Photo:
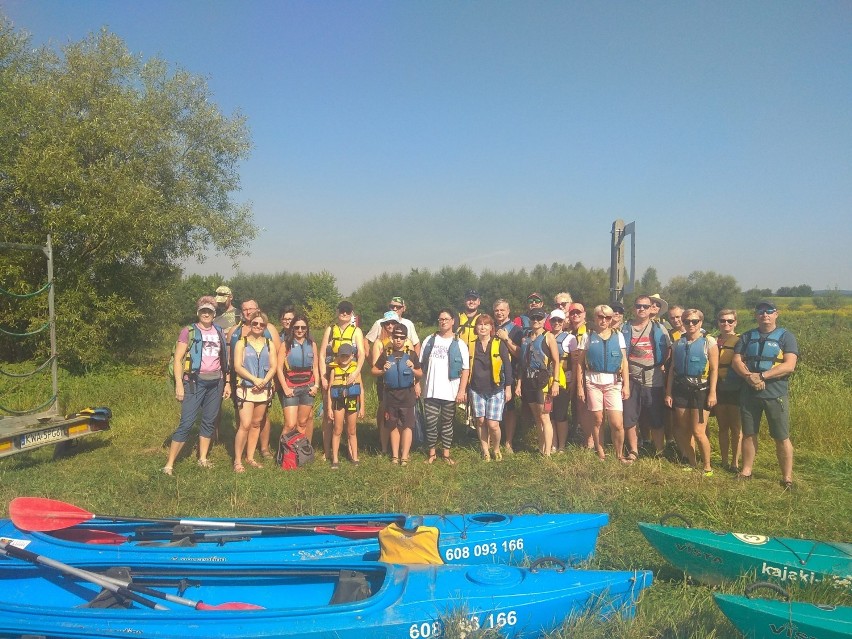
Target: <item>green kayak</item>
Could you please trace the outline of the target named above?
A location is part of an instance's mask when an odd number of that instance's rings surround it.
[[[812,638],[827,639],[849,639],[852,635],[852,607],[827,606],[808,603],[749,598],[744,596],[715,594],[714,597],[718,606],[736,628],[750,639],[808,639]]]
[[[852,590],[852,544],[845,543],[774,537],[750,534],[717,532],[701,529],[639,523],[640,530],[655,549],[674,565],[699,581],[710,584],[717,584],[724,580],[733,580],[752,572],[758,579],[778,582],[811,584],[827,580],[839,587]]]

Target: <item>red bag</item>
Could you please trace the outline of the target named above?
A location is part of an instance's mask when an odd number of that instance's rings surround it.
[[[312,446],[303,433],[300,433],[297,429],[289,433],[282,433],[279,443],[277,458],[277,464],[284,470],[290,470],[310,464],[314,459],[314,451]]]

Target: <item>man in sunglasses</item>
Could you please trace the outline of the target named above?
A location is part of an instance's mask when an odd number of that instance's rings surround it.
[[[652,321],[651,312],[652,299],[645,294],[636,298],[634,305],[634,320],[625,323],[622,329],[627,347],[630,382],[630,396],[624,403],[624,418],[625,438],[629,453],[636,454],[638,450],[637,426],[642,432],[644,442],[650,433],[656,455],[663,456],[665,448],[664,418],[665,396],[665,367],[671,354],[671,339],[667,330],[658,322]]]
[[[757,451],[757,436],[762,415],[765,411],[771,437],[775,440],[776,454],[782,475],[781,484],[786,490],[792,489],[793,448],[789,435],[789,403],[788,378],[796,367],[799,351],[796,337],[789,331],[777,326],[778,310],[771,300],[761,300],[756,307],[757,328],[744,333],[734,348],[732,367],[746,382],[741,389],[740,402],[740,414],[742,426],[742,470],[738,478],[750,480]]]

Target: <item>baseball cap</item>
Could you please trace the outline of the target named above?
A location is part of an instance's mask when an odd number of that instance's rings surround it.
[[[567,319],[566,318],[566,316],[564,312],[560,309],[554,309],[550,314],[550,319],[555,318],[563,320]]]
[[[355,351],[355,347],[349,343],[344,343],[339,346],[337,353],[338,355],[345,356],[354,355]]]
[[[220,286],[216,289],[216,302],[223,302],[227,301],[227,297],[232,296],[232,292],[230,288],[224,285]]]
[[[392,336],[408,337],[408,331],[407,327],[403,324],[398,324],[393,328]]]
[[[619,313],[623,315],[625,312],[625,308],[623,304],[614,302],[610,304],[610,305],[613,311]]]
[[[337,306],[338,313],[339,312],[351,313],[354,311],[354,307],[352,303],[345,300],[340,302]]]
[[[481,297],[480,296],[477,290],[473,289],[469,289],[465,294],[465,299],[478,299]]]
[[[216,312],[216,300],[211,296],[204,296],[199,298],[197,302],[197,311],[200,311],[202,309],[207,309]]]
[[[529,315],[530,319],[545,319],[548,314],[544,309],[535,309],[531,311],[530,310]]]
[[[571,311],[577,310],[581,312],[585,312],[585,308],[583,304],[578,302],[575,302],[569,305],[569,315]]]
[[[537,292],[532,292],[534,293],[529,294],[527,298],[528,302],[532,301],[541,302],[543,301],[541,294]]]
[[[755,310],[759,310],[765,308],[773,311],[778,309],[777,308],[776,304],[770,300],[764,299],[758,302],[755,307]]]
[[[391,302],[405,306],[405,302],[403,298],[399,296],[395,296],[391,298]]]
[[[390,322],[399,322],[399,317],[397,313],[393,311],[386,311],[380,321],[381,325],[382,324]]]

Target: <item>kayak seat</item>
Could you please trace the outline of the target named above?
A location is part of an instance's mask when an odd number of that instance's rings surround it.
[[[105,589],[102,589],[95,598],[85,604],[78,607],[82,608],[103,609],[127,609],[132,607],[132,601],[118,594]],[[129,568],[123,567],[114,567],[105,571],[103,575],[125,581],[130,582],[131,578]]]
[[[372,596],[372,591],[365,574],[361,571],[341,570],[339,579],[336,585],[330,601],[330,605],[357,602],[368,598]]]
[[[159,547],[192,547],[198,545],[189,537],[184,537],[182,538],[170,541],[141,541],[137,542],[136,546]]]

